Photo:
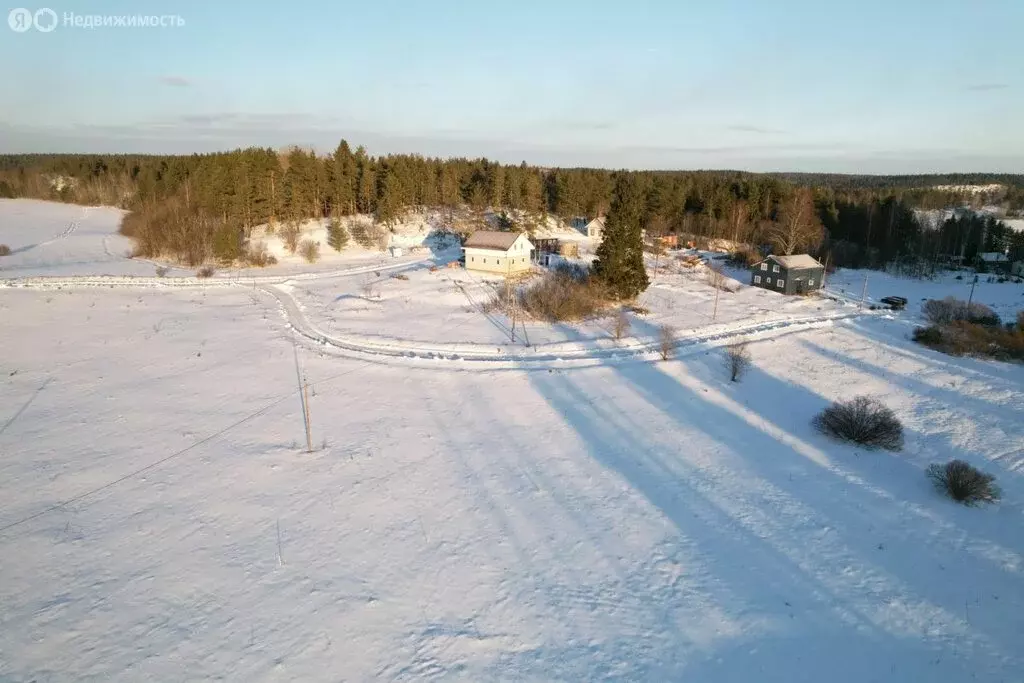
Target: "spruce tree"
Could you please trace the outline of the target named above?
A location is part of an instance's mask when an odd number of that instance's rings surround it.
[[[612,204],[605,221],[603,239],[596,252],[597,258],[593,266],[595,276],[604,283],[615,297],[622,299],[632,299],[648,287],[649,281],[644,267],[641,225],[645,210],[645,192],[634,174],[621,174],[616,183]]]
[[[329,220],[327,228],[327,239],[328,245],[337,251],[341,251],[347,246],[349,239],[349,234],[345,227],[337,216],[332,216]]]

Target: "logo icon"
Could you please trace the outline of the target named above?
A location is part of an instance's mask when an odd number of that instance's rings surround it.
[[[33,25],[33,14],[30,10],[23,8],[16,8],[9,11],[8,22],[9,26],[13,31],[21,33],[28,31]]]
[[[57,15],[55,11],[49,8],[41,8],[35,12],[33,19],[36,29],[41,32],[46,33],[52,32],[57,26]]]

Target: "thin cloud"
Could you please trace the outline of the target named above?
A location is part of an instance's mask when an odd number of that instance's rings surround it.
[[[173,75],[160,76],[159,81],[164,85],[175,87],[188,87],[191,85],[191,81],[185,77]]]
[[[745,124],[735,124],[727,127],[728,130],[739,132],[762,134],[777,134],[785,132],[783,130],[776,129]]]
[[[976,92],[982,92],[1000,90],[1009,88],[1009,85],[1005,83],[981,83],[977,84],[971,84],[966,86],[964,90]]]

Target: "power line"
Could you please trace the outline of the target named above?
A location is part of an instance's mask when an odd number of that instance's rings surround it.
[[[276,406],[292,397],[291,390],[289,392],[245,417],[198,441],[182,449],[104,484],[89,490],[37,512],[0,527],[1,533],[83,500],[157,467],[194,449],[261,415]],[[315,383],[314,386],[325,384],[355,372],[358,368],[354,368]]]

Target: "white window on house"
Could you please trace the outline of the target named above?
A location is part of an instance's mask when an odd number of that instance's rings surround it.
[[[772,279],[769,275],[769,277],[766,277],[766,283],[770,285],[772,284]]]
[[[777,279],[776,282],[778,288],[782,289],[785,285],[785,281],[782,279]]]
[[[483,258],[483,263],[486,263],[487,261],[487,259],[485,258]]]
[[[473,262],[475,262],[475,255],[473,258],[472,256],[470,260]]]
[[[755,284],[760,284],[761,282],[761,276],[757,275],[755,275],[753,279]]]
[[[496,264],[499,265],[501,264],[500,258],[496,259]]]
[[[762,271],[766,271],[768,270],[768,266],[767,263],[762,263],[761,265],[761,269]]]
[[[808,280],[808,285],[810,286],[814,286],[815,283],[813,278],[812,278]]]
[[[773,272],[775,273],[779,273],[780,271],[780,269],[778,265],[774,265],[773,268]]]

